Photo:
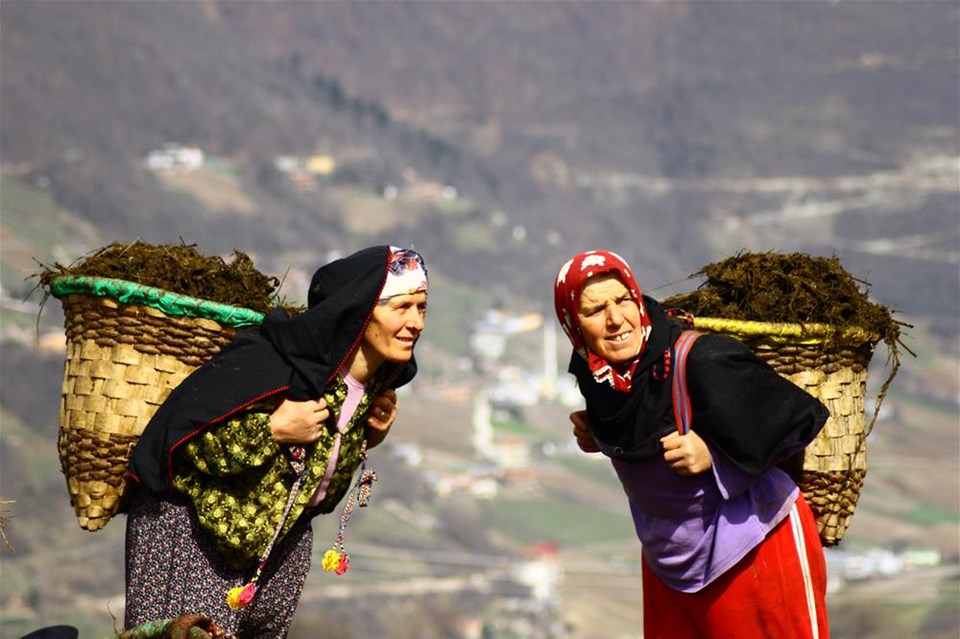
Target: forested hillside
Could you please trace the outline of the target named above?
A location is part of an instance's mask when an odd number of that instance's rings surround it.
[[[3,3],[2,158],[28,180],[42,180],[59,204],[119,238],[202,240],[212,252],[239,247],[260,253],[336,247],[365,241],[344,227],[349,208],[326,192],[298,194],[277,177],[274,161],[279,154],[329,153],[339,161],[334,179],[376,194],[411,177],[453,185],[468,202],[464,218],[435,212],[408,218],[408,233],[453,280],[512,283],[506,294],[539,295],[568,249],[612,244],[628,255],[653,285],[669,283],[742,246],[839,253],[893,305],[954,318],[955,273],[956,243],[928,236],[955,225],[956,166],[941,167],[930,182],[931,159],[956,157],[957,8],[949,2],[798,4],[732,3],[514,3],[384,4],[294,3],[279,11],[264,3]],[[253,202],[250,215],[205,211],[193,201],[168,197],[164,186],[139,163],[148,152],[170,141],[199,146],[212,156],[229,160]],[[925,237],[921,250],[877,251],[862,241]],[[775,224],[752,216],[772,210],[783,216]],[[748,185],[755,179],[780,180],[762,191]],[[843,177],[862,178],[858,186],[837,184]]]

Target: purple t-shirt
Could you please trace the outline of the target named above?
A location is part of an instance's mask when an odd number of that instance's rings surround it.
[[[734,565],[765,538],[769,531],[787,516],[800,490],[786,473],[775,467],[760,475],[747,474],[721,455],[713,454],[713,471],[693,476],[681,476],[669,468],[660,456],[630,463],[611,459],[628,498],[637,534],[642,544],[644,556],[650,567],[669,587],[684,592],[697,592]]]

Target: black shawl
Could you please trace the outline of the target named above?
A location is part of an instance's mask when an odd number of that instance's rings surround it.
[[[340,372],[346,360],[358,346],[385,282],[389,266],[390,248],[376,245],[321,267],[313,276],[308,296],[308,310],[291,318],[281,309],[272,310],[259,328],[240,331],[231,343],[177,386],[147,424],[131,456],[129,475],[134,481],[156,492],[169,491],[172,485],[173,454],[181,445],[205,429],[266,398],[280,395],[298,400],[321,398],[328,382]],[[418,370],[414,358],[394,372],[391,387],[396,388],[410,381]]]
[[[729,336],[704,334],[694,344],[687,359],[687,376],[692,408],[692,428],[714,449],[748,472],[760,473],[799,451],[816,437],[828,417],[828,409],[808,393],[777,373],[741,342]],[[661,437],[676,430],[672,406],[670,368],[665,362],[664,351],[672,347],[683,328],[680,322],[668,316],[657,301],[645,296],[644,300],[652,322],[651,336],[635,372],[630,393],[616,391],[607,384],[595,381],[582,357],[574,351],[569,366],[586,401],[588,423],[599,448],[609,456],[631,462],[662,453]]]

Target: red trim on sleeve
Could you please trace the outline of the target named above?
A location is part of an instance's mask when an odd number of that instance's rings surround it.
[[[173,492],[173,456],[178,447],[186,442],[210,426],[218,423],[245,409],[250,406],[269,397],[285,391],[289,389],[289,385],[286,385],[260,395],[232,409],[226,413],[216,418],[205,423],[173,444],[169,449],[167,460],[167,477],[169,494],[172,496]]]

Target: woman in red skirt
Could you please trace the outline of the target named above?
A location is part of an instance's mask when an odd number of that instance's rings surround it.
[[[560,269],[555,286],[556,315],[574,348],[569,367],[585,399],[586,409],[570,415],[578,442],[583,451],[604,453],[611,459],[628,499],[643,557],[644,638],[653,639],[826,639],[829,634],[825,603],[826,577],[825,562],[813,516],[796,484],[776,465],[802,450],[817,435],[828,417],[828,410],[815,398],[779,375],[740,342],[724,335],[695,335],[641,291],[628,264],[609,251],[592,251],[576,255]]]

